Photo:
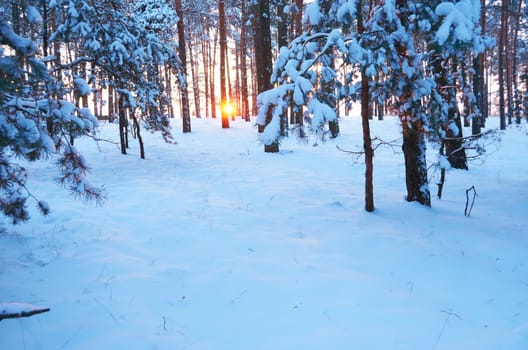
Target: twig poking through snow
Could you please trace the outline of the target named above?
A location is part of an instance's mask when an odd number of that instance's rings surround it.
[[[469,217],[471,213],[473,206],[475,202],[476,197],[478,197],[478,195],[474,186],[471,186],[470,188],[466,190],[466,200],[465,211],[464,213],[466,217]],[[472,190],[473,192],[473,197],[471,203],[471,205],[469,205],[469,194]]]
[[[455,313],[448,311],[442,310],[443,313],[446,313],[446,318],[443,324],[438,336],[435,341],[434,346],[433,344],[432,350],[434,350],[436,349],[440,339],[442,336],[448,323],[450,318],[453,316],[459,319],[460,320],[462,320],[462,318],[458,315]]]

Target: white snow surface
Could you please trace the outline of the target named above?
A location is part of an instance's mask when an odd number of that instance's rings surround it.
[[[373,349],[526,350],[528,343],[528,126],[507,129],[500,145],[488,147],[486,161],[472,162],[469,171],[448,171],[443,200],[434,199],[430,209],[404,201],[405,172],[400,148],[379,147],[375,157],[375,213],[363,211],[364,166],[335,146],[358,152],[362,144],[359,117],[341,118],[341,137],[325,142],[298,143],[294,138],[282,140],[280,154],[264,154],[254,124],[236,120],[229,129],[221,129],[219,120],[193,120],[193,133],[181,134],[176,126],[177,145],[163,143],[159,135],[143,134],[148,159],[140,160],[134,139],[128,156],[121,155],[116,145],[86,139],[75,143],[93,167],[91,182],[105,185],[110,197],[103,207],[79,202],[53,184],[55,169],[47,162],[28,163],[29,186],[35,196],[47,200],[53,212],[42,218],[35,207],[30,223],[12,227],[5,221],[0,238],[0,302],[21,302],[51,307],[51,312],[29,318],[0,322],[1,349],[99,349],[282,350]],[[388,116],[385,121],[372,121],[372,134],[388,141],[399,138],[398,120]],[[470,217],[465,217],[466,190],[474,185],[478,194]],[[102,124],[100,138],[118,140],[117,124]],[[429,159],[438,160],[436,152],[429,146]],[[488,126],[498,125],[496,118],[490,118]]]

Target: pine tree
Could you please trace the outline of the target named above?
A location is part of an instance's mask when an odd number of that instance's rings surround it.
[[[77,106],[67,100],[60,82],[56,81],[39,55],[36,43],[26,37],[16,34],[14,28],[3,18],[0,23],[0,210],[16,224],[29,219],[27,204],[29,198],[36,199],[38,207],[43,214],[49,214],[50,208],[47,203],[34,197],[26,185],[28,174],[23,166],[17,163],[15,159],[23,159],[31,161],[42,159],[55,159],[59,172],[58,181],[76,196],[89,200],[102,201],[105,196],[104,189],[93,186],[86,178],[89,169],[86,161],[70,141],[75,138],[93,133],[98,121],[88,109]],[[91,91],[79,81],[76,86],[82,96]],[[15,13],[29,10],[14,4],[17,9]],[[21,24],[16,18],[17,28],[20,32]],[[35,18],[35,12],[29,18]]]
[[[176,13],[169,5],[149,0],[144,0],[136,4],[136,10],[119,1],[113,0],[86,1],[82,0],[70,0],[66,7],[54,6],[55,16],[63,21],[52,35],[51,40],[63,42],[71,46],[81,46],[83,55],[79,57],[68,57],[70,62],[57,64],[56,69],[75,71],[80,64],[89,63],[91,67],[91,77],[104,87],[111,86],[119,97],[115,99],[121,126],[122,152],[126,154],[128,119],[140,118],[149,130],[161,132],[166,141],[172,141],[167,112],[167,106],[171,103],[166,92],[169,88],[159,68],[165,65],[176,71],[180,65],[174,47],[170,46],[163,37],[171,32],[175,26]],[[134,18],[125,14],[137,12]],[[139,138],[142,156],[145,153]],[[135,123],[135,128],[139,128],[139,123]]]
[[[428,182],[426,151],[426,139],[438,140],[449,128],[458,139],[460,134],[455,127],[460,119],[458,112],[449,118],[448,108],[456,103],[453,89],[448,94],[441,92],[455,75],[454,62],[479,50],[484,46],[477,30],[478,16],[474,16],[475,1],[462,0],[460,5],[451,4],[454,15],[448,17],[438,1],[416,3],[403,0],[366,3],[354,0],[320,1],[311,2],[304,17],[309,29],[291,42],[288,48],[281,48],[274,70],[273,80],[278,86],[259,95],[259,117],[263,120],[270,112],[273,117],[262,137],[269,142],[279,137],[279,121],[288,105],[305,106],[310,117],[312,130],[319,131],[324,124],[337,119],[335,100],[362,101],[362,109],[364,133],[364,146],[367,162],[366,183],[366,210],[373,210],[371,194],[372,169],[368,161],[373,155],[368,122],[371,105],[374,101],[383,105],[391,98],[394,111],[401,120],[406,175],[407,199],[430,207],[431,200]],[[342,69],[337,73],[334,64],[337,59]],[[334,94],[329,93],[328,85],[336,89]],[[458,12],[458,6],[470,10]],[[435,46],[434,41],[442,41],[441,45]],[[357,73],[362,77],[359,82],[355,77]],[[357,32],[351,29],[357,24]],[[424,69],[432,65],[432,70]]]

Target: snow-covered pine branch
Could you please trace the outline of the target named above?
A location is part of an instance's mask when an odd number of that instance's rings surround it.
[[[97,120],[88,108],[82,108],[69,101],[62,83],[55,80],[55,75],[51,74],[37,52],[36,45],[32,40],[15,34],[9,23],[3,20],[0,23],[0,44],[8,46],[11,50],[0,49],[0,78],[9,84],[0,84],[0,158],[0,210],[16,224],[29,219],[27,199],[34,199],[38,210],[45,215],[50,212],[50,207],[46,202],[35,197],[26,186],[28,175],[23,166],[15,162],[17,158],[31,161],[52,158],[69,146],[71,141],[77,137],[93,133],[98,124]],[[93,186],[77,187],[73,189],[77,194],[100,201],[104,196],[104,190]],[[86,184],[87,168],[85,163],[70,163],[69,171],[76,174],[76,181]],[[85,80],[77,76],[74,86],[80,96],[86,95],[91,92]],[[32,24],[39,24],[38,12],[34,9],[29,8],[27,18]]]

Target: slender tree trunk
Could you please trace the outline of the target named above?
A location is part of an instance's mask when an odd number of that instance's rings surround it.
[[[202,63],[204,75],[204,84],[205,110],[205,114],[207,118],[211,116],[211,110],[209,102],[210,102],[210,97],[209,99],[211,89],[209,85],[210,81],[210,55],[211,51],[210,47],[210,40],[202,40]],[[211,30],[207,26],[204,20],[203,28],[207,28],[206,32]]]
[[[196,118],[201,118],[201,104],[199,86],[199,82],[197,70],[198,70],[197,64],[195,63],[194,56],[195,54],[192,49],[193,45],[190,39],[188,41],[189,45],[188,45],[190,61],[193,90],[193,95],[195,107],[195,114]]]
[[[302,22],[303,14],[303,0],[295,0],[295,4],[296,10],[294,22],[295,24],[295,36],[298,37],[302,35],[303,31],[303,26]],[[292,112],[294,121],[294,123],[298,125],[302,133],[304,123],[303,116],[303,106],[296,106]],[[300,135],[303,136],[305,135]]]
[[[361,114],[363,138],[363,146],[365,154],[365,210],[368,212],[372,212],[375,208],[374,204],[373,185],[373,162],[374,152],[372,146],[370,131],[369,110],[370,95],[368,78],[365,72],[365,69],[362,69],[361,78],[361,84],[362,88],[361,93]]]
[[[164,68],[164,70],[166,85],[167,94],[169,101],[167,110],[168,118],[174,118],[173,94],[172,87],[172,83],[171,70],[168,64],[166,64]]]
[[[227,75],[226,77],[227,69],[226,65],[227,51],[227,33],[225,13],[225,0],[219,0],[218,3],[219,20],[220,58],[220,90],[221,102],[222,128],[229,128],[229,117],[227,111],[228,98],[227,97],[226,81]]]
[[[442,199],[443,189],[445,182],[446,170],[443,166],[440,171],[440,178],[438,184],[438,188],[437,195],[438,199]],[[439,153],[441,157],[445,155],[445,144],[442,140]]]
[[[233,99],[236,103],[235,114],[241,115],[241,74],[240,67],[241,63],[240,50],[240,40],[235,40],[235,89]]]
[[[116,115],[114,97],[114,87],[110,84],[108,87],[108,119],[111,123],[112,122],[115,120]]]
[[[133,126],[136,136],[137,137],[140,150],[140,157],[141,159],[145,159],[145,153],[144,144],[141,133],[140,129],[140,125],[138,121],[136,116],[133,116],[132,118],[133,122]]]
[[[522,99],[520,90],[518,86],[518,66],[517,57],[518,37],[520,26],[520,22],[522,7],[522,0],[518,0],[517,6],[517,10],[514,15],[514,26],[512,43],[511,58],[511,76],[514,101],[513,100],[511,106],[514,106],[515,118],[516,125],[521,123]]]
[[[506,83],[507,121],[509,125],[512,124],[513,116],[514,103],[513,98],[513,76],[512,76],[514,60],[513,43],[515,16],[516,15],[511,12],[514,1],[507,0],[508,4],[508,14],[507,16],[508,20],[507,27],[508,27],[506,39],[505,56]]]
[[[288,38],[287,23],[289,19],[287,13],[285,13],[286,2],[287,1],[283,0],[278,1],[276,6],[278,22],[277,25],[277,42],[279,51],[281,47],[287,47],[288,43]],[[281,136],[288,136],[288,109],[284,109],[284,112],[281,116],[280,126],[281,132]]]
[[[41,13],[43,21],[42,26],[42,41],[43,53],[45,57],[49,55],[49,28],[50,24],[49,17],[48,0],[40,0],[41,7],[42,13]]]
[[[127,153],[126,149],[128,148],[127,129],[128,121],[127,123],[126,110],[127,106],[126,108],[125,98],[121,94],[119,97],[119,129],[120,139],[121,153],[125,155]]]
[[[498,48],[498,59],[499,63],[498,72],[499,96],[500,124],[500,129],[502,130],[506,129],[505,85],[505,81],[507,53],[507,45],[508,37],[507,33],[508,29],[508,9],[509,1],[502,1],[501,12],[501,21],[499,41]]]
[[[374,151],[372,147],[371,132],[370,134],[369,107],[371,98],[370,95],[369,80],[364,67],[361,70],[361,117],[362,123],[363,145],[365,156],[365,210],[368,212],[372,212],[375,208],[374,204],[373,183],[373,163]],[[361,35],[364,33],[364,23],[362,7],[364,1],[357,1],[357,12],[358,14],[357,23],[358,34]]]
[[[247,15],[246,0],[241,0],[241,17],[242,15],[240,46],[240,60],[241,82],[241,114],[244,119],[248,122],[250,121],[249,102],[248,87],[248,78],[247,55]]]
[[[484,54],[480,53],[478,56],[473,58],[473,68],[475,72],[473,79],[473,89],[475,96],[476,100],[476,104],[477,110],[474,111],[472,119],[471,118],[472,135],[476,135],[480,134],[482,126],[483,113],[484,103],[483,88],[484,82],[484,69],[483,62]]]
[[[228,110],[227,117],[234,121],[235,119],[233,108],[233,96],[231,74],[230,63],[228,52],[228,43],[226,39],[225,56],[225,62],[227,81],[227,102],[229,107]]]
[[[181,67],[178,73],[178,82],[180,91],[182,120],[182,132],[187,133],[191,132],[191,123],[188,91],[187,84],[187,67],[185,36],[184,25],[184,16],[182,8],[182,0],[175,0],[175,9],[179,19],[177,24],[178,38],[178,53],[181,63]]]
[[[211,114],[212,118],[216,118],[217,116],[216,102],[215,79],[216,56],[217,48],[218,31],[216,31],[215,34],[213,49],[208,51],[210,52],[209,56],[210,58],[209,79],[210,77],[209,83],[211,99]],[[211,59],[212,56],[212,61]]]

